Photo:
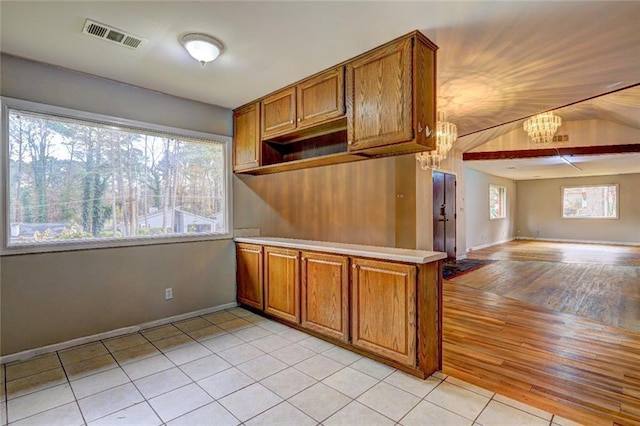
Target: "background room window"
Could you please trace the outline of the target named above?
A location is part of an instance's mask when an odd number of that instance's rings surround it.
[[[194,136],[196,132],[173,133],[142,127],[128,127],[121,124],[58,116],[8,107],[4,115],[8,118],[4,131],[7,139],[8,186],[6,216],[5,247],[60,245],[66,243],[152,239],[228,233],[226,147],[224,142]]]
[[[618,219],[618,185],[614,184],[609,185],[603,185],[564,187],[562,188],[563,218],[580,218],[603,219]]]
[[[490,219],[500,219],[506,217],[506,187],[490,184],[489,187],[489,207]]]

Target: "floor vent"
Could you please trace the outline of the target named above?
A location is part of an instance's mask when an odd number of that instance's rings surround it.
[[[108,41],[131,49],[138,49],[144,46],[147,40],[103,24],[87,19],[85,22],[82,33],[88,35]]]

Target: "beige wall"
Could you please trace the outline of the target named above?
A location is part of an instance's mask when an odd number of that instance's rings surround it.
[[[257,176],[242,175],[234,177],[234,228],[260,228],[261,235],[387,246],[415,246],[415,160],[409,161],[405,156],[384,158]]]
[[[555,135],[569,135],[569,141],[554,143],[554,147],[562,148],[571,147],[593,146],[627,144],[635,144],[640,138],[640,130],[608,121],[592,119],[579,121],[564,121]],[[526,132],[520,126],[513,130],[473,149],[469,152],[484,152],[510,150],[519,150],[540,149],[527,136]]]
[[[421,170],[415,160],[415,155],[411,154],[400,156],[366,160],[345,164],[306,169],[261,176],[240,175],[234,177],[234,228],[259,228],[262,236],[284,237],[431,250],[433,246],[432,199],[432,176],[430,170]],[[458,204],[460,211],[464,211],[464,187],[461,154],[453,152],[443,165],[442,170],[455,173],[458,180]],[[457,221],[458,253],[464,254],[464,238],[465,218]]]
[[[506,241],[515,237],[516,212],[518,208],[517,200],[521,195],[520,190],[515,181],[490,175],[467,168],[465,172],[466,188],[466,220],[467,230],[466,234],[467,250],[491,245]],[[506,187],[507,195],[507,214],[505,219],[489,219],[489,187],[490,183]]]
[[[632,243],[640,244],[640,174],[627,174],[623,175],[518,181],[517,222],[517,233],[518,237],[585,241]],[[562,219],[561,187],[569,185],[591,185],[594,184],[619,184],[619,219]]]
[[[3,257],[0,274],[2,297],[2,354],[4,355],[163,318],[229,303],[235,301],[235,252],[232,240],[174,244],[10,256]],[[174,299],[165,302],[163,290],[169,286],[173,289]]]
[[[215,241],[37,254],[4,256],[0,257],[0,354],[4,355],[162,318],[216,306],[235,301],[235,255],[232,240]],[[83,74],[3,55],[1,73],[1,95],[153,123],[224,135],[231,135],[231,110],[174,97]],[[174,300],[164,301],[165,287],[173,287]]]

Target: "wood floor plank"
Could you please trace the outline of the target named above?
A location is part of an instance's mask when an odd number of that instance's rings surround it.
[[[600,247],[570,246],[578,252],[568,256],[571,266],[559,261],[566,246],[556,247],[545,242],[544,247],[534,244],[532,254],[527,254],[522,245],[509,243],[510,247],[494,247],[491,255],[509,259],[507,266],[500,261],[445,282],[443,300],[443,372],[531,405],[587,425],[640,425],[640,333],[611,325],[586,317],[549,309],[544,303],[537,305],[490,292],[472,279],[478,274],[494,281],[491,288],[496,289],[512,278],[509,269],[516,262],[521,287],[537,281],[530,290],[517,289],[520,295],[533,295],[552,285],[552,277],[560,278],[555,285],[573,285],[598,297],[604,297],[611,286],[627,284],[634,279],[636,288],[640,258],[640,249],[636,247],[607,249],[600,266],[595,264]],[[566,305],[596,310],[597,304],[586,297],[574,294]],[[549,298],[562,291],[553,288],[545,293]],[[584,269],[584,261],[595,263]],[[564,272],[553,275],[554,267]],[[583,282],[597,278],[600,283]],[[606,313],[610,317],[616,313],[611,311]],[[548,265],[540,265],[542,258]],[[635,293],[627,288],[627,295]],[[626,316],[623,308],[619,313]],[[582,273],[585,269],[593,273]]]

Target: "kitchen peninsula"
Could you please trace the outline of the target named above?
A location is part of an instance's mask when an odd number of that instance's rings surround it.
[[[264,315],[361,354],[388,364],[424,379],[441,367],[441,333],[442,291],[441,264],[446,255],[440,252],[269,237],[236,238],[238,302]]]

